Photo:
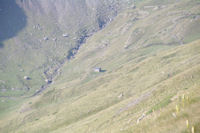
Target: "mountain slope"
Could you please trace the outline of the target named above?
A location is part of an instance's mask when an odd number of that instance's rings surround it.
[[[100,133],[104,132],[125,133],[139,132],[144,133],[170,133],[168,132],[178,133],[182,132],[186,133],[191,131],[193,125],[196,133],[200,131],[198,126],[200,122],[199,116],[200,114],[199,109],[200,101],[199,97],[200,75],[200,56],[199,52],[200,48],[199,20],[200,2],[195,0],[171,1],[147,0],[142,2],[130,3],[128,7],[118,14],[112,22],[105,26],[105,28],[88,38],[85,44],[80,47],[74,58],[64,63],[60,71],[60,75],[55,78],[53,83],[42,93],[38,96],[26,99],[22,106],[13,107],[11,111],[4,113],[1,117],[0,126],[1,132],[19,132],[44,133],[48,132],[57,133],[74,133],[95,132]],[[97,67],[102,68],[103,72],[97,74],[93,69]],[[187,119],[189,122],[189,129],[185,123]]]
[[[0,4],[1,13],[0,16],[2,20],[0,24],[0,29],[4,34],[0,35],[1,46],[3,46],[0,50],[0,97],[6,97],[9,102],[13,102],[9,99],[17,99],[38,94],[48,86],[59,73],[59,70],[65,62],[74,57],[74,56],[79,48],[89,36],[101,29],[114,18],[123,7],[126,2],[107,0],[102,1],[98,0],[93,1],[89,0],[80,0],[76,1],[68,0],[64,1],[60,0],[53,1],[47,0],[42,1],[38,0],[15,0],[17,1],[9,0],[2,0]],[[27,76],[29,80],[26,79]]]

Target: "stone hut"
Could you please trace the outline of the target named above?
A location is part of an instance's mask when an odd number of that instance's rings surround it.
[[[99,72],[97,73],[102,72],[102,69],[100,68],[94,68],[94,72]]]

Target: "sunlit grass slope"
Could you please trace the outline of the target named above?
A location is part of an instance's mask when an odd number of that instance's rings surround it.
[[[4,133],[24,133],[28,132],[33,133],[114,133],[190,133],[193,126],[196,133],[200,132],[199,124],[200,122],[200,90],[200,53],[199,20],[198,16],[200,7],[199,2],[194,0],[190,1],[185,0],[181,1],[159,1],[147,1],[139,3],[135,8],[128,8],[118,15],[115,20],[108,25],[102,30],[93,35],[81,48],[73,60],[66,62],[61,70],[61,74],[56,78],[55,82],[40,95],[27,100],[22,106],[14,109],[1,116],[0,127],[0,131]],[[96,67],[101,67],[104,72],[96,73],[92,70]],[[188,120],[189,126],[185,125]],[[148,7],[153,5],[153,9]],[[154,6],[159,6],[158,10]]]
[[[196,131],[199,132],[198,123],[199,125],[199,101],[199,86],[200,74],[199,59],[200,41],[196,41],[189,44],[181,46],[168,50],[164,50],[161,52],[157,52],[142,61],[139,61],[136,65],[133,61],[123,64],[123,66],[114,72],[101,75],[94,80],[84,84],[76,84],[76,87],[64,87],[68,85],[62,85],[62,87],[53,88],[40,97],[32,99],[19,109],[12,113],[7,117],[2,118],[1,125],[3,132],[60,132],[71,132],[75,133],[82,132],[134,132],[153,132],[172,132],[176,133],[190,131],[192,126],[194,126]],[[143,112],[147,115],[140,122],[139,124],[136,123],[137,119],[142,116]],[[189,120],[190,126],[188,130],[184,121]],[[180,111],[176,113],[176,105],[178,105]],[[184,94],[185,96],[184,102],[182,98]],[[123,93],[122,97],[118,96]]]

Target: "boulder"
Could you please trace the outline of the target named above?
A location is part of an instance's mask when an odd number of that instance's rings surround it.
[[[70,36],[66,33],[61,36],[66,37]]]
[[[49,40],[48,37],[44,37],[43,40],[45,41]]]
[[[48,84],[52,83],[52,80],[46,79],[45,78],[45,82]]]
[[[26,80],[30,80],[31,78],[27,76],[24,76],[25,81]]]

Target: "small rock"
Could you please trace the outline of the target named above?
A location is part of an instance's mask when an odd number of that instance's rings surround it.
[[[176,114],[174,113],[172,113],[172,115],[175,119],[176,118]]]
[[[119,99],[123,97],[124,96],[122,92],[118,97]]]
[[[140,121],[143,120],[146,115],[147,114],[143,113],[142,116],[141,116],[137,119],[137,123],[138,125]]]
[[[49,40],[48,37],[44,37],[43,40],[45,41]]]
[[[48,79],[47,79],[44,81],[48,84],[52,83],[52,81]]]
[[[128,49],[128,46],[126,45],[124,45],[124,49]]]
[[[57,38],[54,38],[51,40],[56,41],[57,41]]]
[[[26,80],[30,80],[31,78],[27,76],[24,76],[25,81]]]
[[[70,36],[66,33],[61,36],[66,37]]]
[[[134,5],[132,5],[131,8],[134,9],[137,7]]]

